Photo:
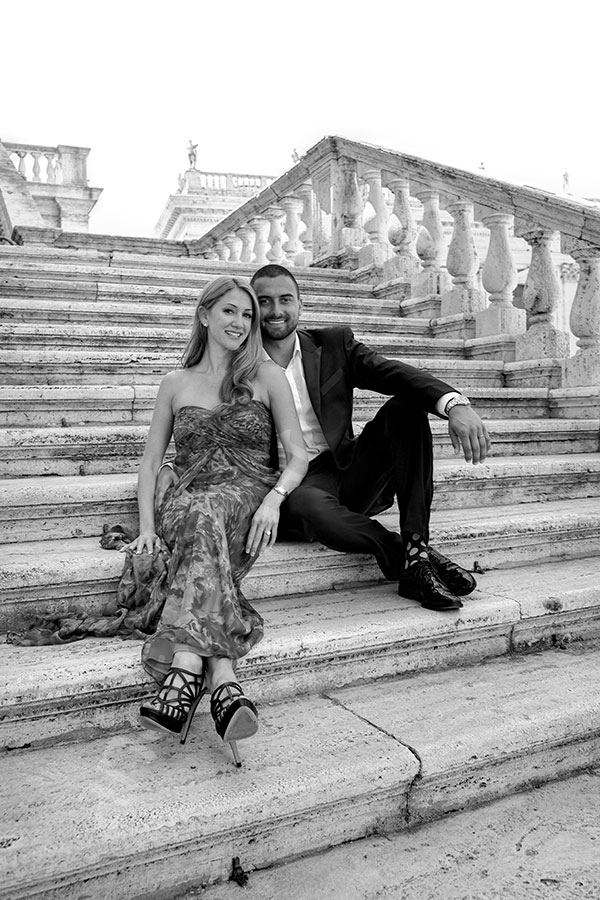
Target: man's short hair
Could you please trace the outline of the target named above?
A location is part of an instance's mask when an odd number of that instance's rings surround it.
[[[289,277],[295,286],[298,298],[300,293],[297,281],[291,271],[281,265],[272,263],[264,266],[257,270],[252,277],[250,283],[253,289],[258,278],[266,278],[273,279],[281,276],[285,276]]]

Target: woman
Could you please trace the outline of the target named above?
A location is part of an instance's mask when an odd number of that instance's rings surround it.
[[[140,722],[147,727],[181,734],[184,742],[197,704],[204,691],[211,691],[211,710],[218,734],[231,745],[236,762],[240,766],[235,742],[257,732],[257,714],[254,705],[244,696],[234,674],[234,661],[247,653],[263,634],[262,619],[240,592],[240,582],[260,553],[275,543],[280,506],[287,494],[301,483],[307,468],[307,458],[289,386],[282,370],[264,356],[260,339],[258,302],[250,286],[237,278],[219,277],[203,291],[196,310],[191,338],[183,358],[183,367],[167,375],[161,382],[139,475],[138,496],[141,534],[126,548],[129,553],[159,553],[162,539],[170,549],[167,596],[156,633],[146,640],[142,655],[143,665],[163,686],[156,696],[140,708]],[[173,434],[177,452],[174,468],[179,477],[165,490],[155,524],[154,503],[158,470]],[[287,466],[278,476],[270,467],[273,419],[286,454]]]
[[[205,692],[211,691],[211,711],[218,734],[230,744],[237,766],[241,765],[234,741],[254,735],[258,726],[256,707],[244,695],[234,673],[235,661],[245,655],[263,636],[263,620],[241,593],[240,583],[261,552],[275,543],[281,502],[302,481],[307,469],[307,457],[291,393],[283,371],[264,354],[260,338],[258,301],[251,287],[243,280],[222,276],[204,289],[195,312],[192,334],[179,369],[165,376],[160,385],[138,479],[139,535],[124,550],[129,554],[114,604],[95,617],[82,616],[40,623],[23,636],[11,636],[17,643],[63,643],[89,634],[147,636],[142,652],[142,665],[162,685],[156,696],[140,707],[140,720],[144,727],[179,734],[184,743],[198,702]],[[281,473],[272,470],[273,420],[288,462]],[[171,469],[162,466],[161,487],[157,492],[157,477],[172,435],[177,453]],[[166,470],[170,484],[162,489]]]

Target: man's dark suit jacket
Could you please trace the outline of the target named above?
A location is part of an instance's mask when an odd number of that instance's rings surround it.
[[[313,407],[338,468],[345,469],[350,463],[354,441],[352,421],[353,389],[358,388],[367,389],[385,394],[409,398],[417,407],[429,412],[435,412],[436,401],[444,394],[456,389],[425,372],[403,363],[387,359],[356,340],[349,326],[298,331],[307,386]]]

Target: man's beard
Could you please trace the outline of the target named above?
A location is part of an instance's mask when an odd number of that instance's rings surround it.
[[[261,323],[261,331],[263,338],[267,337],[268,339],[276,341],[285,339],[296,330],[297,322],[287,320],[287,321],[276,326],[276,330],[274,334],[269,330],[270,326],[268,322]]]

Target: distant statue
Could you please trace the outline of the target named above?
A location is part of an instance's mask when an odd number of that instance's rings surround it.
[[[563,181],[563,193],[566,193],[565,194],[569,193],[569,174],[567,170],[565,170],[562,177]]]
[[[195,168],[197,159],[197,144],[193,144],[191,140],[189,141],[188,154],[190,168]]]
[[[178,188],[177,193],[182,193],[183,190],[185,186],[185,178],[183,174],[179,174],[178,177]]]
[[[485,166],[483,161],[482,161],[479,166],[479,170],[483,172],[484,170],[485,172]]]
[[[294,149],[292,153],[292,158],[294,163],[298,163],[300,159],[300,157],[295,148]]]

